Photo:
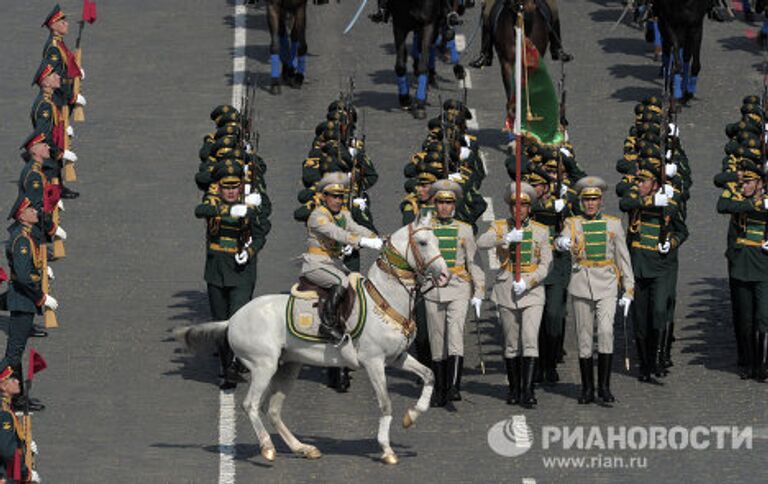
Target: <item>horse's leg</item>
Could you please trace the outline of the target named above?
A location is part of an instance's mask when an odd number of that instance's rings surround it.
[[[415,97],[415,103],[413,111],[414,117],[418,119],[422,119],[426,118],[426,110],[428,75],[427,76],[429,52],[434,40],[434,26],[431,24],[423,27],[421,31],[420,48],[422,54],[417,63],[417,89]]]
[[[270,53],[271,75],[271,85],[270,90],[271,94],[276,95],[280,93],[280,76],[281,72],[280,43],[279,33],[280,29],[280,7],[273,2],[269,2],[267,8],[267,13],[268,25],[270,33]]]
[[[427,67],[428,67],[428,86],[438,88],[437,82],[436,65],[436,59],[438,46],[437,44],[439,39],[436,35],[434,39],[430,43]]]
[[[422,364],[408,353],[404,353],[390,365],[394,368],[399,368],[416,375],[422,380],[423,384],[422,391],[416,406],[407,410],[403,418],[403,428],[409,428],[413,424],[420,415],[429,409],[431,397],[434,387],[434,373],[426,366]]]
[[[365,361],[361,362],[365,367],[372,385],[377,396],[381,413],[377,440],[382,449],[383,453],[381,457],[382,462],[389,464],[396,464],[398,461],[397,457],[391,447],[389,437],[392,418],[391,401],[388,395],[384,361],[383,357],[378,359]]]
[[[690,73],[685,87],[684,104],[694,98],[696,93],[698,77],[701,67],[700,55],[703,31],[703,25],[699,25],[691,32],[688,45],[688,50],[687,55],[691,58]]]
[[[286,362],[278,367],[277,371],[272,379],[271,393],[267,411],[270,421],[292,452],[310,459],[316,459],[322,456],[321,452],[314,446],[302,443],[295,436],[287,427],[283,421],[281,415],[282,408],[286,397],[290,391],[296,379],[301,368],[301,364],[290,362]]]
[[[409,92],[409,85],[407,77],[407,51],[406,40],[408,32],[403,28],[399,29],[395,22],[393,22],[393,29],[396,51],[396,58],[395,71],[397,78],[399,105],[404,109],[410,109],[412,101]]]
[[[273,461],[277,455],[269,433],[264,426],[259,414],[263,396],[270,386],[270,382],[277,369],[277,359],[265,356],[253,358],[249,358],[248,355],[244,355],[242,359],[243,364],[250,370],[251,380],[250,387],[243,403],[243,408],[248,415],[259,441],[262,456],[269,461]]]
[[[307,44],[306,39],[306,1],[296,9],[294,16],[294,24],[291,37],[292,43],[292,49],[296,49],[292,53],[295,59],[296,74],[294,76],[292,87],[299,87],[303,84],[306,65]]]

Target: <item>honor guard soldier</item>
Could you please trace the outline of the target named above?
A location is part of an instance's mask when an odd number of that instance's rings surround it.
[[[768,199],[765,188],[765,173],[761,166],[749,160],[743,160],[740,167],[741,181],[738,191],[724,190],[718,202],[717,208],[719,213],[731,215],[731,227],[728,234],[734,233],[734,240],[729,240],[726,256],[728,263],[737,332],[742,354],[740,373],[742,379],[753,378],[758,381],[765,381],[768,376],[766,368],[766,351],[768,327]]]
[[[541,283],[551,270],[552,256],[548,227],[530,219],[530,206],[536,199],[536,190],[527,183],[521,183],[520,204],[521,229],[515,229],[516,185],[512,182],[505,196],[512,217],[494,221],[489,230],[478,238],[479,249],[496,249],[496,254],[501,262],[492,293],[492,300],[496,303],[502,323],[505,338],[504,355],[509,386],[507,403],[531,406],[537,403],[534,391],[534,369],[539,355],[538,337],[545,299],[545,290]],[[520,245],[520,281],[516,277],[515,270],[517,245]]]
[[[588,176],[578,181],[574,187],[579,197],[582,215],[567,218],[561,235],[556,239],[557,251],[571,253],[573,260],[573,270],[568,287],[568,292],[571,296],[579,351],[579,364],[582,388],[579,404],[586,404],[594,401],[594,376],[593,361],[594,329],[597,324],[598,356],[598,395],[604,403],[616,401],[610,390],[610,379],[614,342],[613,326],[617,300],[621,294],[619,304],[627,317],[634,292],[634,278],[624,231],[619,218],[602,213],[604,196],[608,187],[604,180],[595,176]]]
[[[0,409],[0,482],[6,483],[19,482],[39,482],[40,478],[35,470],[30,473],[29,464],[24,462],[25,448],[23,439],[24,430],[16,416],[12,401],[21,395],[21,374],[14,372],[10,366],[5,366],[0,373],[0,396],[1,400]]]
[[[54,67],[54,71],[61,76],[61,88],[67,105],[73,106],[77,104],[85,106],[86,102],[85,97],[74,89],[74,78],[84,78],[81,67],[77,63],[74,53],[69,50],[64,41],[63,37],[69,33],[69,25],[65,14],[57,3],[41,26],[49,29],[50,35],[43,49],[43,59],[51,63]]]
[[[343,322],[339,320],[337,313],[338,306],[348,287],[348,269],[343,265],[341,258],[353,250],[363,247],[379,251],[384,243],[371,231],[355,222],[348,211],[342,209],[344,199],[349,190],[349,177],[343,172],[333,172],[325,175],[316,186],[323,200],[311,213],[306,223],[308,235],[307,242],[307,250],[303,257],[301,276],[319,287],[329,290],[329,297],[322,305],[320,315],[323,329],[339,344],[343,342],[345,334]]]
[[[219,187],[219,196],[208,195],[202,203],[195,208],[195,217],[207,220],[207,251],[204,277],[207,284],[209,303],[213,319],[219,321],[227,320],[252,298],[257,276],[257,254],[263,247],[270,227],[264,225],[250,199],[243,196],[242,166],[233,160],[227,160],[219,165],[213,176]],[[222,388],[231,388],[235,386],[235,374],[236,368],[233,364],[233,354],[227,342],[219,350],[220,357],[225,378]]]
[[[669,186],[662,187],[658,164],[645,160],[640,163],[634,178],[634,183],[621,199],[620,208],[629,215],[627,235],[635,283],[635,291],[632,316],[640,366],[639,380],[643,382],[658,383],[651,375],[662,376],[663,371],[658,362],[661,352],[662,338],[668,318],[669,310],[673,295],[674,274],[678,264],[678,249],[688,236],[687,228],[677,208],[677,204]]]
[[[454,218],[456,207],[462,196],[462,190],[458,183],[448,180],[438,180],[431,185],[431,197],[435,206],[435,217],[433,217],[433,231],[439,242],[440,251],[453,276],[445,287],[437,287],[424,295],[435,379],[435,388],[432,405],[438,407],[444,406],[447,401],[461,401],[460,388],[463,366],[464,347],[463,342],[467,310],[470,302],[478,318],[485,291],[485,277],[483,271],[475,262],[477,248],[471,226]]]
[[[40,211],[33,206],[27,197],[20,195],[13,207],[10,218],[15,219],[8,229],[9,236],[6,248],[6,254],[11,274],[11,281],[7,298],[7,305],[10,312],[10,317],[5,356],[0,363],[0,367],[11,366],[17,375],[22,375],[22,357],[28,337],[32,334],[35,313],[40,315],[45,307],[55,311],[58,306],[58,300],[42,291],[43,257],[40,246]],[[34,399],[29,399],[30,410],[44,410],[44,406]]]

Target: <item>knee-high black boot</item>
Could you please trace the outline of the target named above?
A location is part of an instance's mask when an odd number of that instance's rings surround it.
[[[447,388],[447,393],[446,397],[448,401],[461,401],[462,399],[460,392],[460,387],[463,368],[463,357],[461,356],[453,355],[448,357],[448,370],[447,379],[448,383]]]
[[[587,358],[579,358],[579,364],[582,388],[581,389],[581,394],[578,400],[578,404],[588,404],[594,402],[594,372],[593,357],[591,356]]]
[[[507,404],[516,404],[520,403],[521,385],[521,357],[515,357],[513,358],[505,358],[508,382],[508,389]]]
[[[435,381],[433,393],[430,405],[432,407],[444,407],[446,404],[446,391],[445,387],[446,379],[446,360],[441,360],[439,361],[433,361],[432,368],[434,373]]]
[[[532,406],[538,403],[535,395],[533,378],[537,357],[523,357],[523,366],[522,370],[523,376],[522,389],[521,404],[528,406]]]
[[[610,378],[612,367],[612,353],[598,353],[598,395],[601,400],[606,403],[611,403],[616,401],[610,390]]]
[[[753,369],[754,379],[762,382],[768,379],[768,371],[766,359],[768,358],[768,348],[766,347],[768,344],[768,338],[765,332],[758,331],[757,336]]]

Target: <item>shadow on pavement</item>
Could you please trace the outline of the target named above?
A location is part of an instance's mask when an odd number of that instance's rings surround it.
[[[211,319],[207,295],[205,292],[192,290],[178,291],[173,295],[174,301],[168,307],[174,309],[181,309],[180,313],[170,317],[171,320],[180,321],[184,321],[190,324],[209,322]]]

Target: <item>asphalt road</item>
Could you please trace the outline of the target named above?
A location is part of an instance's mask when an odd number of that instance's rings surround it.
[[[214,360],[186,355],[170,337],[172,327],[209,320],[203,280],[204,226],[192,214],[199,197],[193,179],[201,137],[211,129],[208,114],[213,106],[231,100],[234,4],[220,0],[115,1],[99,1],[99,20],[84,33],[86,124],[75,125],[81,198],[68,204],[62,224],[69,233],[66,259],[55,264],[57,278],[51,292],[60,300],[60,327],[48,339],[31,342],[49,361],[49,369],[39,375],[33,391],[49,408],[35,417],[35,437],[40,448],[39,470],[48,483],[105,482],[210,483],[219,480],[219,398]],[[572,340],[559,384],[538,390],[539,408],[526,410],[504,404],[505,381],[492,308],[488,302],[481,327],[489,373],[479,375],[473,328],[468,324],[465,398],[453,411],[431,410],[409,431],[393,424],[392,443],[402,462],[394,468],[377,463],[377,404],[363,371],[355,373],[351,392],[341,396],[325,387],[322,372],[305,368],[285,408],[285,420],[301,439],[318,446],[325,456],[317,462],[294,458],[274,433],[279,458],[271,465],[261,458],[254,433],[242,410],[236,416],[235,476],[236,482],[346,482],[519,481],[529,477],[539,482],[762,481],[768,419],[766,386],[737,379],[724,258],[726,220],[713,214],[718,192],[709,182],[720,166],[725,124],[738,118],[741,97],[761,90],[760,55],[745,35],[746,24],[737,21],[724,24],[706,23],[699,99],[679,116],[683,142],[695,173],[688,221],[691,237],[682,249],[673,371],[662,388],[640,385],[633,376],[618,371],[611,386],[619,401],[611,408],[577,406],[578,372]],[[375,222],[383,233],[398,227],[403,164],[421,143],[427,128],[397,107],[391,27],[373,25],[364,18],[346,38],[340,33],[358,5],[332,2],[324,6],[309,5],[307,80],[303,88],[272,97],[268,92],[268,36],[263,4],[248,10],[246,66],[259,82],[257,101],[262,154],[268,162],[268,188],[274,204],[273,229],[260,259],[257,295],[285,291],[296,278],[305,229],[292,219],[302,160],[327,106],[355,75],[358,109],[365,112],[368,149],[382,176],[372,192]],[[649,94],[658,94],[662,88],[640,32],[625,25],[609,30],[622,9],[618,1],[562,1],[564,42],[576,60],[567,66],[569,130],[582,167],[614,184],[619,178],[613,168],[632,118],[633,103]],[[30,129],[28,111],[36,90],[29,87],[46,35],[39,26],[51,5],[41,2],[14,2],[0,19],[7,61],[0,73],[0,152],[6,162],[0,165],[0,212],[6,214],[15,198],[20,161],[17,148]],[[752,425],[759,429],[751,450],[554,451],[541,449],[542,426]],[[503,217],[500,197],[506,182],[503,125],[504,98],[498,69],[473,70],[468,102],[477,112],[478,133],[490,174],[482,189]],[[520,457],[501,457],[486,443],[489,428],[512,415],[524,415],[534,434],[533,448]],[[647,457],[643,469],[547,468],[544,456],[596,456]],[[419,389],[409,376],[389,375],[396,420],[415,399]],[[460,95],[449,66],[439,65],[442,96]],[[469,37],[479,13],[476,8],[460,31]],[[429,114],[438,114],[437,92],[431,91]],[[80,9],[77,1],[61,2],[70,15]],[[617,201],[611,199],[608,212],[617,213]],[[235,393],[239,405],[246,386]]]

